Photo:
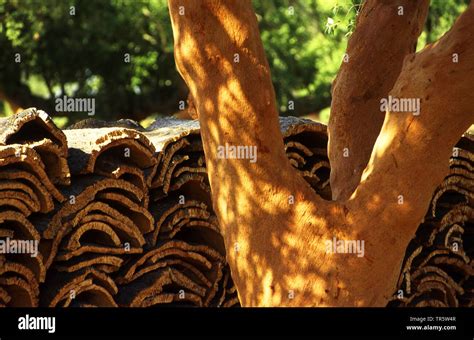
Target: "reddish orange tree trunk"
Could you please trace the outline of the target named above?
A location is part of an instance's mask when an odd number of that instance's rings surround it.
[[[285,155],[268,63],[265,57],[254,12],[250,0],[234,1],[205,0],[185,2],[169,0],[174,35],[177,66],[190,89],[199,117],[214,206],[225,242],[228,259],[241,302],[244,306],[383,306],[393,292],[405,250],[426,210],[433,190],[447,172],[449,155],[456,141],[472,122],[470,110],[474,104],[469,87],[474,79],[474,45],[469,36],[474,33],[474,9],[472,5],[458,20],[451,31],[436,44],[406,58],[398,78],[392,74],[380,94],[384,96],[391,80],[395,84],[389,95],[396,97],[421,99],[421,113],[388,111],[372,150],[360,182],[350,199],[328,202],[319,197],[290,165]],[[257,163],[246,159],[220,159],[217,148],[226,145],[257,147]],[[333,239],[345,241],[364,241],[364,256],[328,252],[327,244]],[[417,13],[413,29],[418,30],[425,9],[414,6],[406,6]],[[397,57],[401,59],[409,50],[407,46]],[[452,53],[458,53],[458,63],[453,62]],[[419,32],[409,32],[412,40]],[[385,39],[383,34],[372,39]],[[294,204],[290,204],[289,197],[294,197]]]
[[[336,79],[333,84],[330,121],[328,126],[329,136],[328,153],[331,165],[331,186],[334,200],[347,199],[354,191],[368,162],[376,139],[383,124],[385,113],[380,110],[380,100],[388,95],[400,73],[404,58],[409,54],[415,52],[418,38],[423,29],[429,6],[429,0],[398,0],[394,1],[366,0],[356,23],[357,28],[349,40],[348,47]]]

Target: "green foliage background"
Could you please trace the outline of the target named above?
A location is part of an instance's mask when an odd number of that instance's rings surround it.
[[[141,120],[178,111],[178,101],[186,99],[187,90],[174,65],[172,33],[166,0],[0,0],[0,115],[11,114],[8,100],[26,106],[35,105],[47,110],[54,115],[54,98],[65,94],[71,97],[96,97],[97,118],[105,119],[131,118]],[[270,64],[279,107],[283,115],[306,115],[310,113],[317,119],[328,121],[331,83],[339,67],[362,0],[253,0],[260,28],[261,35]],[[456,17],[466,8],[468,0],[432,0],[428,21],[417,48],[437,39],[450,28]],[[55,118],[61,125],[85,118],[87,113],[72,113],[67,116]],[[21,63],[15,63],[15,53],[21,54]],[[130,64],[123,61],[127,52],[131,57]],[[294,111],[288,109],[289,100],[295,103]],[[75,15],[70,15],[74,5]]]

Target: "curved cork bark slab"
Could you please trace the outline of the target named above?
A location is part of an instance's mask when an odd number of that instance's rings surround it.
[[[456,143],[456,147],[466,151],[469,153],[473,154],[474,152],[474,134],[467,132],[466,132],[461,138],[457,144]]]
[[[145,244],[145,240],[140,230],[133,222],[133,221],[118,211],[100,202],[93,202],[87,206],[81,214],[76,215],[75,219],[79,220],[78,225],[93,222],[101,222],[111,226],[120,237],[128,240],[132,246],[140,247]],[[104,213],[94,213],[100,209],[104,209]],[[109,214],[105,212],[109,210]]]
[[[40,205],[40,212],[45,213],[49,212],[54,209],[53,197],[47,189],[39,179],[35,175],[23,170],[17,169],[13,167],[3,167],[0,171],[0,181],[6,180],[17,181],[26,185],[31,188],[34,192],[39,201]]]
[[[112,160],[110,161],[105,161],[100,165],[102,166],[94,171],[99,175],[116,179],[122,179],[128,181],[145,192],[146,194],[148,191],[148,187],[146,178],[146,174],[144,174],[144,171],[134,166],[122,164],[117,160]]]
[[[153,219],[150,213],[141,206],[144,194],[141,190],[127,181],[87,176],[76,182],[76,185],[67,192],[69,199],[52,217],[47,227],[43,233],[48,250],[46,268],[50,267],[57,253],[59,245],[65,236],[70,233],[81,224],[81,220],[89,214],[109,216],[96,221],[90,217],[86,221],[95,225],[107,225],[112,219],[120,223],[112,222],[112,227],[122,235],[127,235],[125,242],[143,244],[144,239],[140,235],[153,230]],[[128,252],[132,253],[141,252],[141,248],[132,247],[127,251],[127,247],[111,248],[97,247],[89,244],[72,252],[65,253],[59,257],[64,260],[89,251],[104,253],[118,254]]]
[[[69,261],[65,262],[58,262],[55,266],[55,270],[62,272],[67,272],[69,273],[89,268],[94,268],[98,270],[107,274],[113,273],[119,270],[125,260],[120,257],[106,254],[93,254],[84,254]]]
[[[154,245],[160,240],[168,240],[173,239],[180,240],[191,243],[205,245],[217,251],[222,255],[225,255],[225,248],[223,240],[221,236],[217,219],[212,211],[204,202],[193,200],[189,200],[182,204],[180,204],[178,199],[163,199],[152,206],[151,211],[155,218],[156,224],[153,234],[148,235],[149,244]]]
[[[200,284],[209,288],[212,286],[212,282],[202,273],[202,269],[197,265],[193,264],[186,260],[186,253],[175,252],[171,258],[161,259],[155,262],[147,262],[143,263],[138,267],[135,266],[129,267],[127,271],[116,279],[116,282],[120,284],[125,284],[137,280],[142,276],[148,273],[159,269],[173,267],[183,272],[194,281],[200,283]]]
[[[70,172],[67,164],[68,150],[66,138],[63,132],[57,127],[49,116],[43,111],[34,108],[30,108],[6,118],[0,118],[0,145],[20,144],[29,146],[41,155],[41,159],[52,182],[56,184],[66,185],[70,184]]]
[[[163,259],[167,259],[168,257],[181,259],[185,260],[204,271],[211,270],[213,262],[223,262],[224,259],[222,255],[211,249],[205,246],[193,245],[188,244],[182,241],[168,241],[146,251],[140,258],[133,262],[128,263],[123,269],[122,280],[124,282],[130,281],[135,274],[135,272],[138,272],[140,267],[147,267],[152,264],[154,264]]]
[[[0,230],[6,231],[5,236],[11,236],[9,240],[18,241],[23,241],[25,245],[27,240],[28,242],[29,249],[26,248],[22,251],[38,252],[37,254],[31,253],[23,253],[7,254],[7,261],[10,257],[13,261],[23,265],[33,272],[38,282],[43,282],[46,274],[46,270],[43,258],[40,252],[39,247],[41,238],[40,234],[33,224],[22,214],[18,212],[10,210],[0,211]],[[31,246],[35,247],[34,241],[37,243],[38,249],[31,248]]]
[[[0,284],[8,293],[12,297],[10,301],[9,306],[14,307],[38,307],[38,302],[37,297],[30,284],[25,280],[19,277],[15,276],[10,276],[8,277],[0,277]]]
[[[14,145],[0,146],[0,171],[3,175],[1,176],[12,178],[24,178],[32,183],[36,183],[39,181],[56,200],[60,202],[64,202],[64,197],[58,190],[48,176],[45,170],[45,167],[38,153],[27,146],[18,144],[12,144]],[[39,185],[37,191],[41,191],[42,189]],[[9,172],[11,174],[4,175]],[[46,198],[42,200],[47,200]],[[42,209],[47,209],[46,207]]]
[[[60,229],[62,222],[72,218],[74,214],[78,213],[82,209],[89,203],[95,200],[97,194],[102,191],[109,191],[123,194],[127,198],[139,204],[144,199],[144,193],[138,188],[126,181],[110,179],[99,176],[86,176],[77,179],[74,186],[68,188],[64,192],[69,199],[58,211],[52,219],[50,224],[44,233],[44,237],[48,239],[53,239],[59,229]]]
[[[129,119],[121,119],[117,121],[111,121],[113,122],[105,121],[93,118],[88,118],[75,123],[67,127],[65,130],[81,129],[102,128],[109,128],[114,127],[130,129],[134,129],[140,131],[146,130],[137,122],[133,120]]]
[[[106,203],[110,206],[123,213],[131,219],[141,232],[143,234],[147,233],[153,230],[154,219],[152,215],[146,208],[130,199],[125,196],[119,194],[114,192],[103,191],[97,194],[96,199]]]
[[[225,272],[228,273],[229,279],[227,282],[225,295],[223,303],[223,307],[229,307],[227,308],[236,307],[240,307],[240,302],[238,297],[237,290],[231,278],[230,272],[230,268],[228,266],[225,268]]]
[[[163,146],[163,151],[160,153],[159,162],[156,167],[155,174],[154,178],[151,179],[150,186],[153,188],[157,188],[163,186],[165,175],[168,170],[168,168],[173,157],[179,150],[191,144],[189,142],[186,138],[182,138],[175,142],[170,140],[167,145]]]
[[[141,276],[140,280],[134,281],[122,287],[121,288],[117,298],[120,306],[139,307],[149,307],[155,305],[164,304],[180,300],[193,303],[198,306],[202,306],[202,299],[205,295],[207,289],[194,282],[181,272],[172,268],[165,268],[167,269],[153,271]]]
[[[64,223],[52,241],[50,248],[47,265],[49,266],[53,258],[59,259],[57,255],[58,248],[60,243],[76,234],[76,237],[80,237],[82,229],[89,226],[94,230],[94,234],[97,236],[96,240],[100,240],[100,234],[102,231],[102,243],[104,238],[107,238],[106,233],[114,235],[111,237],[119,237],[120,245],[114,248],[104,248],[96,249],[102,253],[108,249],[112,252],[117,253],[128,253],[126,246],[128,243],[129,251],[134,253],[139,251],[144,243],[144,239],[140,230],[133,220],[107,204],[102,202],[94,201],[90,203],[68,221]],[[90,242],[85,249],[75,252],[80,253],[86,249],[92,250]],[[69,257],[76,253],[61,256]],[[104,226],[100,229],[94,229],[99,227]]]
[[[223,289],[221,280],[222,276],[222,269],[224,265],[224,257],[215,251],[205,246],[199,245],[193,245],[180,241],[167,241],[156,247],[149,250],[138,259],[127,264],[123,268],[122,273],[117,280],[120,284],[128,285],[136,288],[148,275],[160,270],[164,271],[171,268],[183,274],[186,279],[196,284],[204,289],[203,294],[199,294],[201,298],[198,305],[209,306],[218,289]],[[177,290],[175,286],[169,287],[162,287],[159,291],[164,294],[170,294],[176,298],[170,300],[166,303],[178,302],[183,303],[184,295],[188,294],[187,289],[191,288],[184,283],[173,282],[179,285]],[[186,293],[178,294],[180,290],[186,291]],[[168,281],[162,285],[173,284]],[[139,297],[139,288],[136,292],[137,297]]]
[[[178,199],[168,199],[158,202],[161,204],[156,204],[150,209],[156,221],[155,228],[153,232],[152,245],[156,244],[159,233],[170,233],[179,221],[188,216],[191,218],[195,218],[205,220],[209,220],[211,213],[207,209],[207,205],[201,201],[191,200],[186,201],[182,204],[180,204]]]
[[[143,134],[138,131],[130,129],[111,127],[105,128],[93,129],[73,129],[64,131],[69,143],[69,164],[72,174],[91,174],[102,167],[102,163],[106,163],[118,160],[123,164],[135,166],[141,169],[152,167],[155,163],[154,153],[155,149],[153,145]],[[108,164],[103,166],[107,168]]]
[[[0,288],[0,307],[7,307],[9,302],[11,301],[11,297],[6,290],[1,287]]]
[[[331,199],[331,190],[329,182],[330,168],[327,152],[327,145],[328,141],[326,128],[324,125],[307,120],[293,117],[284,117],[280,119],[281,130],[284,136],[285,150],[291,164],[299,171],[301,175],[322,198],[329,200]]]
[[[199,129],[199,124],[197,121],[183,120],[172,118],[159,118],[147,130],[145,134],[153,144],[158,154],[157,158],[158,162],[149,179],[149,185],[153,188],[163,187],[165,182],[165,177],[168,172],[168,182],[173,170],[169,170],[170,164],[174,169],[177,165],[176,162],[181,163],[185,161],[183,158],[179,159],[179,157],[199,158],[203,153],[202,145],[200,140]],[[169,181],[164,192],[166,193],[169,187]],[[174,155],[179,156],[173,160]]]
[[[436,208],[439,204],[438,205],[438,200],[444,195],[449,192],[452,192],[464,197],[466,203],[467,202],[474,200],[474,179],[468,179],[461,176],[454,175],[446,177],[444,181],[443,181],[432,199],[432,215],[436,217]],[[449,197],[444,198],[449,200]]]
[[[101,307],[117,307],[114,297],[117,293],[118,289],[114,281],[106,274],[93,268],[87,268],[70,273],[58,272],[54,271],[49,275],[45,284],[51,289],[46,290],[42,290],[40,298],[40,305],[47,307],[66,307],[71,306],[73,302],[80,304],[91,305]]]
[[[37,307],[39,299],[39,283],[34,273],[27,267],[19,263],[11,262],[4,259],[2,264],[0,259],[0,296],[3,295],[3,298],[0,297],[4,301],[7,306],[18,307]]]
[[[27,207],[27,212],[24,216],[29,216],[31,213],[40,211],[40,201],[34,190],[29,186],[19,181],[1,180],[0,183],[0,200],[15,199],[21,202]]]
[[[12,198],[10,194],[7,194],[7,197],[1,197],[3,193],[0,193],[0,207],[10,210],[17,211],[21,213],[25,216],[29,216],[32,212],[31,206],[29,205],[20,198],[19,197],[13,198]]]

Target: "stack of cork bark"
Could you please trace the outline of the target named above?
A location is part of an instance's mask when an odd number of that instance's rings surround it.
[[[234,307],[240,304],[225,257],[225,247],[212,206],[205,160],[198,122],[170,118],[158,120],[147,129],[132,121],[126,120],[110,123],[94,120],[83,121],[62,131],[56,127],[46,113],[35,109],[30,109],[0,121],[0,306],[116,307],[121,306],[147,307],[160,305]],[[409,246],[397,293],[390,305],[470,305],[473,300],[472,259],[474,247],[472,182],[474,143],[471,137],[465,135],[452,159],[452,170],[433,198],[432,206],[415,239]],[[289,117],[279,119],[287,155],[290,162],[322,197],[330,200],[329,165],[327,154],[327,135],[325,126],[308,120]]]
[[[109,123],[93,120],[82,121],[63,131],[57,128],[47,114],[34,108],[0,121],[0,245],[31,241],[23,251],[6,246],[0,257],[0,306],[151,306],[167,304],[174,305],[231,307],[240,305],[225,257],[225,248],[211,202],[204,155],[197,122],[172,119],[157,120],[148,130],[134,122],[125,120]],[[325,154],[326,138],[325,127],[308,121],[288,119],[281,121],[289,159],[315,187],[327,196],[330,192],[328,182],[329,168]]]
[[[56,207],[65,203],[65,197],[59,188],[70,184],[70,174],[67,162],[68,156],[68,148],[65,136],[43,111],[29,110],[9,118],[0,120],[0,238],[1,242],[0,253],[0,306],[37,306],[39,302],[40,284],[45,281],[47,270],[47,253],[38,251],[43,235],[42,225],[36,221],[37,217],[50,215]]]
[[[472,135],[466,133],[454,148],[450,163],[450,173],[439,186],[434,194],[428,211],[414,238],[408,247],[399,280],[397,292],[389,305],[393,306],[474,307],[474,269],[472,260],[474,256],[474,139]]]

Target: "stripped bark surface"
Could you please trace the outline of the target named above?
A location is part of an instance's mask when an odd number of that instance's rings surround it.
[[[333,189],[333,198],[344,200],[349,198],[359,184],[361,176],[369,161],[373,147],[383,125],[385,114],[380,108],[381,98],[387,98],[401,71],[405,57],[415,52],[419,35],[422,33],[430,2],[429,0],[405,0],[389,1],[369,0],[364,2],[360,14],[357,18],[356,29],[349,40],[347,50],[337,76],[333,83],[330,121],[328,126],[330,139],[328,152],[331,163],[331,185]]]
[[[433,192],[448,172],[448,160],[456,143],[472,123],[473,98],[470,94],[473,78],[474,45],[470,37],[473,33],[474,2],[457,20],[450,31],[434,44],[429,45],[419,52],[398,58],[400,73],[393,76],[393,87],[387,86],[388,95],[397,98],[418,98],[422,101],[421,115],[412,110],[404,112],[392,109],[386,112],[358,185],[338,200],[329,202],[315,192],[293,167],[303,165],[299,157],[288,160],[278,122],[278,115],[269,67],[259,33],[257,19],[249,0],[229,3],[213,0],[186,3],[186,12],[193,15],[180,15],[180,0],[169,0],[175,44],[175,56],[177,67],[189,88],[198,114],[214,208],[226,246],[227,257],[241,301],[245,306],[383,306],[387,304],[396,285],[407,245],[413,237],[428,208]],[[258,147],[259,153],[258,163],[237,159],[221,159],[216,151],[225,144]],[[366,256],[340,256],[335,252],[328,252],[326,240],[365,240]],[[414,18],[412,28],[405,37],[417,35],[427,1],[401,1],[412,10],[404,15]],[[387,34],[378,36],[378,32],[387,30],[395,34],[401,31],[384,26],[385,15],[374,19],[372,31],[376,43],[381,39],[388,43]],[[395,27],[397,13],[390,1],[368,1],[375,6],[390,7]],[[373,72],[377,79],[383,79],[384,67]],[[361,15],[368,15],[374,9],[365,5]],[[402,54],[410,52],[414,47],[401,48]],[[463,57],[453,63],[453,53]],[[295,204],[288,204],[288,197],[295,197]],[[240,56],[238,65],[233,61],[236,53]],[[355,36],[365,27],[356,27]],[[295,292],[293,298],[288,297],[289,290]],[[369,66],[365,75],[373,75]],[[239,246],[240,252],[233,251],[235,245]]]
[[[39,254],[35,257],[25,254],[0,254],[0,306],[105,307],[129,306],[146,307],[162,305],[231,307],[240,306],[242,299],[235,285],[227,254],[235,249],[226,247],[211,195],[199,123],[195,121],[164,119],[155,122],[150,128],[133,130],[133,121],[121,127],[112,122],[97,124],[90,120],[73,130],[66,130],[67,141],[75,150],[69,150],[68,163],[80,166],[72,167],[71,185],[55,187],[40,156],[30,143],[0,146],[0,240],[15,239],[39,241]],[[450,172],[439,186],[413,241],[407,249],[398,285],[389,306],[468,306],[472,305],[473,208],[472,202],[473,152],[472,136],[466,134],[458,143],[450,162]],[[307,120],[287,116],[279,122],[286,157],[293,168],[315,192],[327,199],[331,198],[327,149],[328,138],[326,126]],[[108,154],[115,148],[131,148],[130,159],[115,158]],[[110,157],[116,166],[99,161]],[[80,152],[85,156],[79,159],[73,159]],[[402,298],[398,298],[398,290],[404,291]],[[84,143],[83,138],[88,136],[90,142]],[[451,247],[457,243],[457,252]]]

